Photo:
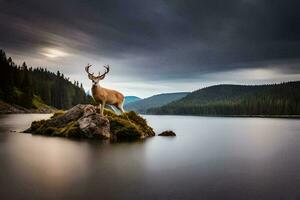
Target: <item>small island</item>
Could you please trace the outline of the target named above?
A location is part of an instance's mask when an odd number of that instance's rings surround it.
[[[88,105],[80,104],[66,111],[57,111],[50,119],[32,122],[31,127],[23,132],[39,135],[53,136],[73,138],[107,139],[113,140],[134,139],[141,139],[152,136],[155,136],[155,133],[151,127],[147,123],[145,119],[132,111],[119,115],[107,109],[104,110],[104,116],[101,116],[93,105],[87,104]]]
[[[176,136],[176,134],[171,130],[168,130],[164,131],[161,133],[157,135],[159,136]]]

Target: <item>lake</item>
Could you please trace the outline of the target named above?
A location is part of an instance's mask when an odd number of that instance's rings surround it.
[[[145,116],[149,124],[153,127],[157,133],[170,128],[177,133],[177,137],[154,137],[139,141],[131,142],[111,143],[107,141],[87,140],[75,140],[16,133],[29,127],[33,120],[47,118],[51,115],[37,114],[13,114],[11,115],[0,115],[0,191],[1,199],[173,199],[234,199],[238,200],[257,199],[300,199],[300,119],[242,118],[202,117],[178,116]]]

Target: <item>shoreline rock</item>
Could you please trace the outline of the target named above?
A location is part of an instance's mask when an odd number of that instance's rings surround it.
[[[146,120],[134,112],[133,111],[121,115],[117,115],[113,112],[109,110],[105,110],[104,113],[105,116],[102,116],[98,113],[93,105],[85,105],[79,104],[70,109],[65,112],[60,111],[56,113],[48,120],[44,120],[32,122],[31,127],[23,132],[34,134],[53,136],[68,137],[72,138],[109,139],[113,140],[130,139],[142,139],[147,137],[154,136],[155,134],[152,128],[148,126]]]
[[[48,108],[32,109],[28,109],[18,105],[13,104],[9,104],[0,100],[0,114],[13,114],[30,113],[36,113],[47,114],[52,113],[56,111],[58,110],[53,108]]]
[[[157,135],[159,136],[176,136],[176,134],[171,130],[168,130],[164,131],[161,133]]]

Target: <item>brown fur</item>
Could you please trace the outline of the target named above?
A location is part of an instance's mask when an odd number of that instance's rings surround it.
[[[122,104],[124,100],[124,95],[117,91],[101,87],[100,85],[93,85],[92,87],[92,91],[93,97],[97,102],[101,103],[105,102],[107,104],[118,106],[122,105]]]

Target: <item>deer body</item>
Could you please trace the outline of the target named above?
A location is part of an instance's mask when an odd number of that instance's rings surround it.
[[[93,81],[92,92],[93,97],[96,102],[99,103],[99,108],[101,104],[101,114],[103,117],[103,111],[106,104],[113,105],[119,109],[123,114],[124,112],[123,105],[124,99],[124,95],[121,93],[117,91],[105,88],[100,86],[99,83],[100,80],[104,79],[105,75],[109,72],[109,66],[105,66],[106,70],[106,72],[104,74],[96,76],[89,72],[89,67],[92,65],[89,65],[85,68],[89,78],[90,79]]]
[[[92,88],[92,93],[94,100],[101,103],[105,102],[107,104],[114,105],[117,107],[120,105],[122,105],[124,100],[124,95],[117,91],[109,89],[102,87],[99,85],[93,85]]]

